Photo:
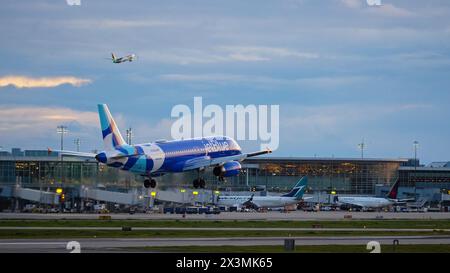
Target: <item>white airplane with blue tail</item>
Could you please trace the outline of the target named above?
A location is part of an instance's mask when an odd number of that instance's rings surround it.
[[[218,196],[217,204],[230,207],[244,207],[256,209],[263,208],[279,208],[288,206],[296,204],[300,202],[307,187],[307,177],[305,176],[298,181],[289,193],[279,196],[253,196],[255,195],[247,196],[230,196],[222,195]]]

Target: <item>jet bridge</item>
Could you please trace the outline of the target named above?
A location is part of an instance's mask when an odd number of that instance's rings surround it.
[[[26,200],[40,203],[50,205],[59,205],[59,195],[53,192],[50,192],[32,189],[27,188],[17,187],[9,186],[11,187],[1,187],[0,197],[12,197]]]
[[[81,187],[76,197],[80,198],[127,205],[149,204],[156,200],[163,202],[186,204],[193,203],[211,203],[213,193],[211,190],[199,189],[199,190],[175,188],[167,190],[150,189],[136,190],[127,193],[111,191],[96,188],[92,189],[85,187]],[[39,203],[51,205],[56,205],[60,204],[58,194],[54,192],[50,192],[14,186],[2,187],[0,193],[0,197],[17,198]]]
[[[139,203],[140,203],[139,197],[137,194],[133,193],[123,193],[97,189],[85,189],[80,191],[80,197],[88,199],[101,201],[121,204],[128,205],[135,205]]]

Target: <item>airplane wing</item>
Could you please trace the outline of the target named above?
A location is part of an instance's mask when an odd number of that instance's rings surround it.
[[[205,156],[200,158],[196,158],[189,160],[185,162],[183,167],[183,171],[193,170],[201,168],[213,166],[220,165],[227,162],[234,161],[242,161],[247,158],[257,156],[264,154],[267,154],[272,152],[271,150],[267,149],[267,150],[250,153],[224,157],[214,158],[208,157],[210,156]]]
[[[88,158],[92,158],[94,159],[96,155],[95,153],[77,152],[73,151],[57,150],[53,150],[49,148],[47,150],[49,155],[54,152],[64,156],[81,157]]]
[[[61,150],[51,150],[49,147],[48,149],[48,153],[49,155],[54,152],[56,152],[64,156],[69,157],[78,157],[91,158],[95,158],[97,154],[93,153],[80,152]],[[130,157],[143,155],[141,153],[135,152],[136,153],[128,154],[122,154],[120,153],[116,155],[112,156],[109,157],[112,159],[116,159],[114,160]]]
[[[408,198],[406,199],[395,199],[394,202],[397,203],[405,203],[415,201],[417,200],[414,198]]]

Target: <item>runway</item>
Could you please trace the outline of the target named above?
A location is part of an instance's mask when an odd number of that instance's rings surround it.
[[[73,239],[75,240],[63,239],[10,239],[0,240],[0,253],[40,253],[44,252],[57,253],[70,253],[66,248],[68,241],[76,241],[80,243],[81,248],[81,252],[120,252],[137,251],[130,248],[173,246],[252,246],[275,245],[283,245],[285,237],[235,237],[231,238],[107,238]],[[387,245],[392,246],[394,240],[398,240],[400,244],[450,244],[450,236],[360,236],[356,237],[289,237],[289,239],[295,239],[297,246],[306,245],[361,245],[362,249],[370,241],[377,241],[382,245]]]
[[[364,231],[371,232],[375,231],[382,232],[431,232],[436,231],[436,229],[410,228],[412,229],[404,228],[280,228],[268,227],[264,228],[246,227],[196,227],[129,227],[136,231],[335,231],[340,232]],[[80,230],[103,231],[121,231],[123,227],[100,227],[102,226],[94,227],[21,227],[5,226],[0,228],[0,230]],[[450,229],[439,229],[440,232],[450,232]]]
[[[182,219],[203,220],[263,220],[267,221],[278,220],[342,220],[350,217],[353,219],[421,219],[425,220],[450,219],[450,213],[446,212],[434,212],[420,213],[416,212],[408,213],[380,212],[353,212],[341,211],[319,212],[311,212],[297,211],[286,213],[273,211],[271,212],[226,212],[215,215],[215,214],[206,215],[204,214],[188,214],[184,217],[180,214],[143,213],[138,214],[114,213],[108,214],[113,220],[161,220]],[[67,213],[49,214],[27,213],[0,213],[0,220],[5,219],[45,219],[49,220],[64,219],[98,219],[100,214],[77,214]]]

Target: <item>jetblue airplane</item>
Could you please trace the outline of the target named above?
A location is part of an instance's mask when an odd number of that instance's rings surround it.
[[[122,137],[116,124],[106,104],[99,104],[98,109],[105,150],[97,154],[66,151],[58,151],[61,155],[94,158],[99,162],[114,168],[132,172],[146,177],[144,184],[145,188],[156,187],[156,181],[153,177],[161,176],[166,173],[175,173],[196,170],[198,174],[197,178],[192,182],[195,188],[205,188],[205,180],[200,176],[206,168],[212,167],[214,175],[222,180],[226,177],[236,176],[240,173],[241,167],[240,161],[250,157],[271,153],[270,150],[261,151],[252,153],[242,153],[241,149],[234,139],[224,136],[207,137],[181,140],[163,141],[134,145],[127,144]]]
[[[403,203],[407,201],[414,200],[412,199],[405,199],[401,200],[397,199],[399,180],[397,180],[393,185],[388,193],[385,198],[379,197],[356,197],[344,196],[340,197],[335,195],[334,201],[340,204],[346,204],[355,206],[360,207],[363,209],[370,208],[381,208],[386,207],[400,203]]]
[[[297,204],[302,198],[307,186],[307,177],[305,176],[300,179],[292,189],[290,192],[281,196],[219,196],[217,201],[218,205],[222,205],[232,207],[249,207],[254,209],[265,208],[275,208],[284,207],[290,205]]]

